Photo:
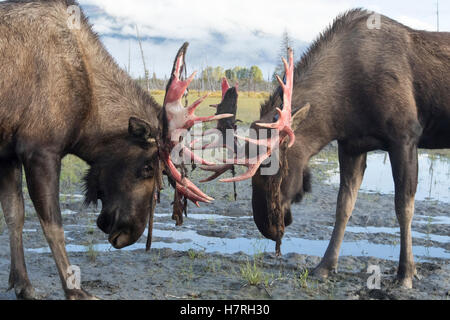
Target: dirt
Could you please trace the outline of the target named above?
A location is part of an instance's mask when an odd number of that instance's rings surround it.
[[[204,185],[203,189],[216,199],[215,203],[197,208],[189,207],[189,213],[182,227],[176,227],[171,218],[172,191],[166,189],[156,210],[153,246],[150,252],[145,252],[146,235],[142,236],[137,244],[125,250],[114,250],[107,242],[107,237],[94,225],[99,209],[83,208],[81,196],[62,197],[63,216],[70,261],[81,268],[82,285],[88,291],[103,299],[443,299],[450,300],[450,204],[433,200],[417,201],[413,229],[413,243],[419,278],[414,280],[414,289],[401,289],[395,281],[399,250],[399,230],[394,211],[393,195],[361,192],[345,236],[337,272],[327,280],[315,279],[310,272],[318,264],[331,235],[338,187],[326,183],[319,165],[313,168],[314,176],[313,191],[301,204],[293,206],[294,223],[288,228],[282,247],[283,257],[277,258],[274,253],[276,244],[262,238],[253,221],[251,207],[251,182],[238,183],[238,201],[232,200],[232,186],[216,183]],[[25,254],[30,279],[39,295],[45,299],[60,299],[64,298],[54,261],[49,251],[31,203],[27,200],[27,216],[24,235]],[[16,299],[12,291],[7,292],[10,260],[8,233],[3,223],[0,227],[0,299]],[[381,289],[368,289],[367,282],[371,274],[367,273],[369,265],[379,266],[381,273]]]

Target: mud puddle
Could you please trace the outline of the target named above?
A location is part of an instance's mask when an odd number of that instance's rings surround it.
[[[431,154],[421,153],[419,156],[419,174],[418,179],[419,183],[416,195],[416,200],[433,200],[450,203],[450,186],[448,182],[450,179],[450,160],[449,158]],[[394,186],[390,162],[388,154],[379,152],[375,153],[369,153],[367,160],[367,166],[361,188],[362,191],[383,194],[394,194]],[[326,173],[330,176],[326,180],[327,183],[338,185],[340,180],[338,167],[330,170]],[[318,157],[315,161],[318,163],[329,163],[330,159]]]
[[[153,237],[152,248],[158,249],[167,248],[178,251],[199,250],[206,253],[227,254],[243,253],[252,256],[255,252],[268,253],[273,251],[274,243],[268,239],[239,237],[227,239],[226,234],[217,233],[212,236],[200,235],[195,229],[196,220],[205,221],[209,219],[234,219],[228,217],[213,215],[192,214],[188,217],[195,221],[188,223],[188,227],[177,228],[170,225],[156,222]],[[341,256],[355,256],[373,257],[397,261],[400,251],[400,244],[375,244],[365,240],[358,241],[344,241],[341,250]],[[320,256],[324,253],[328,245],[328,240],[315,240],[298,238],[289,233],[284,238],[282,247],[285,254],[292,253]],[[91,246],[72,243],[74,239],[68,235],[78,232],[77,228],[73,230],[66,228],[67,251],[77,253],[92,250],[99,252],[106,252],[117,251],[108,243],[98,243]],[[430,261],[434,258],[450,259],[450,252],[442,248],[433,247],[431,243],[426,246],[413,246],[416,261]],[[359,234],[376,233],[384,234],[399,235],[399,228],[375,227],[355,227],[349,226],[345,232]],[[443,243],[450,243],[450,237],[413,231],[413,237]],[[140,242],[121,250],[132,251],[145,249],[145,243]],[[30,253],[50,253],[50,248],[46,246],[41,248],[27,249]],[[157,229],[162,225],[166,230]],[[147,237],[147,229],[142,236]]]
[[[171,201],[173,194],[170,189],[165,190],[156,211],[151,252],[145,252],[146,232],[136,244],[121,250],[114,250],[107,241],[107,236],[96,227],[95,222],[100,209],[82,207],[82,195],[77,193],[62,195],[62,209],[67,249],[71,263],[81,267],[83,287],[104,299],[449,299],[450,281],[450,205],[447,180],[441,179],[448,167],[443,159],[433,163],[434,176],[421,175],[422,195],[416,203],[416,214],[412,223],[414,255],[420,277],[414,281],[414,289],[406,290],[394,285],[400,247],[399,230],[394,211],[394,198],[384,183],[370,182],[371,176],[378,177],[385,166],[383,154],[369,155],[366,189],[360,193],[342,245],[338,273],[323,281],[311,276],[312,269],[318,264],[327,247],[334,223],[334,215],[338,188],[332,174],[336,168],[326,167],[334,161],[323,156],[323,164],[312,167],[314,180],[312,193],[305,197],[303,203],[292,207],[294,223],[286,229],[281,258],[274,257],[274,242],[262,238],[253,221],[251,205],[251,187],[249,182],[237,184],[238,200],[232,200],[232,186],[220,183],[203,185],[203,189],[217,200],[213,204],[199,208],[190,207],[182,227],[176,227],[171,218]],[[63,295],[55,265],[31,204],[27,202],[27,215],[24,233],[25,254],[31,281],[44,299],[62,299]],[[13,292],[4,293],[8,287],[9,267],[9,245],[8,232],[0,229],[0,299],[13,299]],[[368,265],[378,265],[381,270],[381,291],[367,289]],[[194,181],[204,177],[195,170],[192,174]],[[427,165],[427,157],[422,157],[421,163]],[[371,173],[371,166],[379,174]],[[430,186],[432,199],[428,199]]]

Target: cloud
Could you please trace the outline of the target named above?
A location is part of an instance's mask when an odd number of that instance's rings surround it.
[[[412,28],[420,30],[433,30],[437,27],[436,26],[418,19],[406,16],[401,15],[396,18],[396,20]]]
[[[190,68],[200,69],[206,65],[229,67],[259,65],[262,69],[265,77],[272,73],[279,61],[279,50],[282,34],[286,29],[294,41],[294,49],[297,59],[313,39],[330,24],[338,14],[355,7],[364,7],[384,14],[414,28],[430,30],[435,30],[435,6],[426,1],[414,0],[279,0],[275,1],[263,0],[231,0],[223,1],[201,0],[130,0],[126,1],[96,0],[79,0],[86,14],[108,49],[122,67],[128,63],[128,46],[131,50],[132,76],[138,76],[143,74],[142,64],[139,47],[136,41],[136,24],[142,38],[147,65],[150,71],[162,77],[170,71],[174,55],[183,42],[189,41],[191,45],[187,57]],[[445,13],[450,11],[450,5],[444,2],[441,6],[441,29],[450,28],[449,23],[450,19],[445,19]]]
[[[172,59],[178,47],[185,41],[189,41],[191,45],[188,58],[192,67],[199,69],[207,64],[226,67],[260,65],[265,76],[272,73],[279,61],[279,50],[282,33],[286,30],[294,40],[296,56],[300,56],[310,42],[333,21],[338,14],[355,7],[364,7],[387,15],[413,28],[433,30],[433,15],[423,15],[426,10],[433,11],[433,7],[421,1],[398,0],[394,2],[390,0],[318,0],[314,1],[304,0],[231,0],[223,1],[199,0],[182,1],[176,0],[138,0],[128,1],[126,5],[121,1],[99,0],[79,0],[83,6],[96,8],[96,14],[89,15],[96,31],[100,33],[108,49],[123,63],[127,60],[128,52],[124,49],[124,39],[136,36],[135,24],[139,26],[140,33],[144,40],[144,48],[151,70],[162,76],[171,69]],[[139,52],[137,44],[132,43],[134,75],[142,74]]]
[[[123,2],[100,0],[81,0],[81,4],[95,5],[103,10],[106,14],[121,21],[138,24],[145,32],[148,37],[163,37],[173,39],[209,40],[212,33],[225,33],[230,36],[255,32],[261,32],[265,34],[279,36],[286,28],[290,31],[293,37],[305,41],[311,41],[322,28],[332,20],[336,13],[345,10],[351,6],[350,2],[341,0],[334,1],[328,0],[315,1],[295,0],[274,1],[262,0],[230,0],[223,2],[200,0],[181,1],[173,0],[155,0],[149,1],[139,0],[131,1],[125,6]]]
[[[270,1],[264,0],[231,0],[224,2],[197,0],[192,0],[187,3],[174,0],[155,0],[149,1],[135,0],[128,5],[118,1],[92,0],[83,0],[79,2],[84,6],[95,31],[102,35],[102,39],[107,47],[122,65],[128,60],[128,50],[124,50],[124,39],[136,36],[135,24],[139,27],[139,32],[144,41],[144,49],[151,72],[155,71],[159,77],[170,71],[172,60],[178,47],[186,40],[191,44],[188,56],[192,66],[198,69],[206,65],[220,65],[226,68],[239,65],[246,66],[257,65],[261,67],[265,76],[270,76],[279,60],[279,50],[282,33],[287,30],[296,45],[295,51],[298,58],[306,47],[333,19],[337,14],[351,7],[350,1],[339,1],[323,0],[314,2],[298,0]],[[133,39],[131,45],[133,53],[132,64],[136,66],[132,72],[135,76],[142,73],[139,50]]]

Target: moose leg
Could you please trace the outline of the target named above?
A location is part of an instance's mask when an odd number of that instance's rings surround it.
[[[330,271],[337,269],[338,259],[340,249],[344,236],[346,226],[354,208],[357,197],[358,191],[361,185],[366,166],[367,153],[355,156],[346,153],[342,144],[340,142],[339,147],[340,179],[340,187],[337,201],[336,214],[336,219],[330,242],[323,258],[318,266],[314,269],[314,275],[323,278],[327,278]]]
[[[9,289],[14,288],[17,299],[25,299],[27,300],[36,299],[36,295],[28,277],[24,256],[23,242],[22,235],[24,223],[24,203],[22,189],[22,165],[17,159],[10,161],[5,161],[0,163],[0,200],[9,232],[11,257],[11,264],[9,282]]]
[[[64,291],[67,299],[90,299],[95,298],[80,288],[71,288],[68,281],[71,274],[71,270],[69,260],[65,248],[65,244],[64,233],[62,225],[62,219],[59,204],[59,178],[61,166],[61,161],[60,157],[50,152],[43,150],[29,152],[32,156],[23,159],[29,193],[34,205],[41,224],[42,228],[55,260]]]
[[[395,205],[396,215],[400,225],[401,246],[398,273],[398,279],[401,285],[407,288],[412,288],[412,280],[416,272],[412,250],[411,224],[414,212],[414,199],[418,182],[418,161],[417,146],[413,143],[409,144],[403,144],[393,147],[389,153],[391,162],[395,186]]]

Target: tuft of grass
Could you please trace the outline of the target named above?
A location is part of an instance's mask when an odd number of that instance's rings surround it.
[[[179,269],[178,274],[179,278],[183,279],[189,286],[191,282],[194,278],[194,274],[192,262],[184,262],[182,267]]]
[[[309,273],[308,269],[303,269],[305,270],[301,271],[299,275],[296,279],[297,284],[302,288],[308,288],[308,281]]]
[[[93,242],[89,242],[91,243],[88,243],[88,249],[87,254],[90,262],[95,262],[98,255],[99,254],[97,250],[95,250],[95,246],[94,246]]]
[[[263,271],[258,264],[257,260],[253,260],[253,264],[247,259],[246,263],[242,266],[240,268],[240,272],[241,276],[246,283],[250,285],[256,286],[261,284],[264,283],[264,284],[268,283],[268,277]]]
[[[188,252],[188,256],[190,260],[201,259],[204,255],[204,253],[200,251],[196,251],[192,249],[189,249]]]
[[[88,224],[86,231],[87,235],[87,239],[88,239],[86,243],[87,250],[87,254],[89,261],[94,262],[95,262],[97,257],[99,253],[95,248],[94,233],[95,235],[95,225],[93,221],[89,219]]]
[[[94,225],[93,224],[89,224],[87,228],[87,234],[91,236],[94,235],[94,234],[96,230]]]
[[[219,272],[222,268],[222,261],[221,261],[218,259],[212,258],[207,260],[207,264],[205,268],[205,272],[215,273]]]

